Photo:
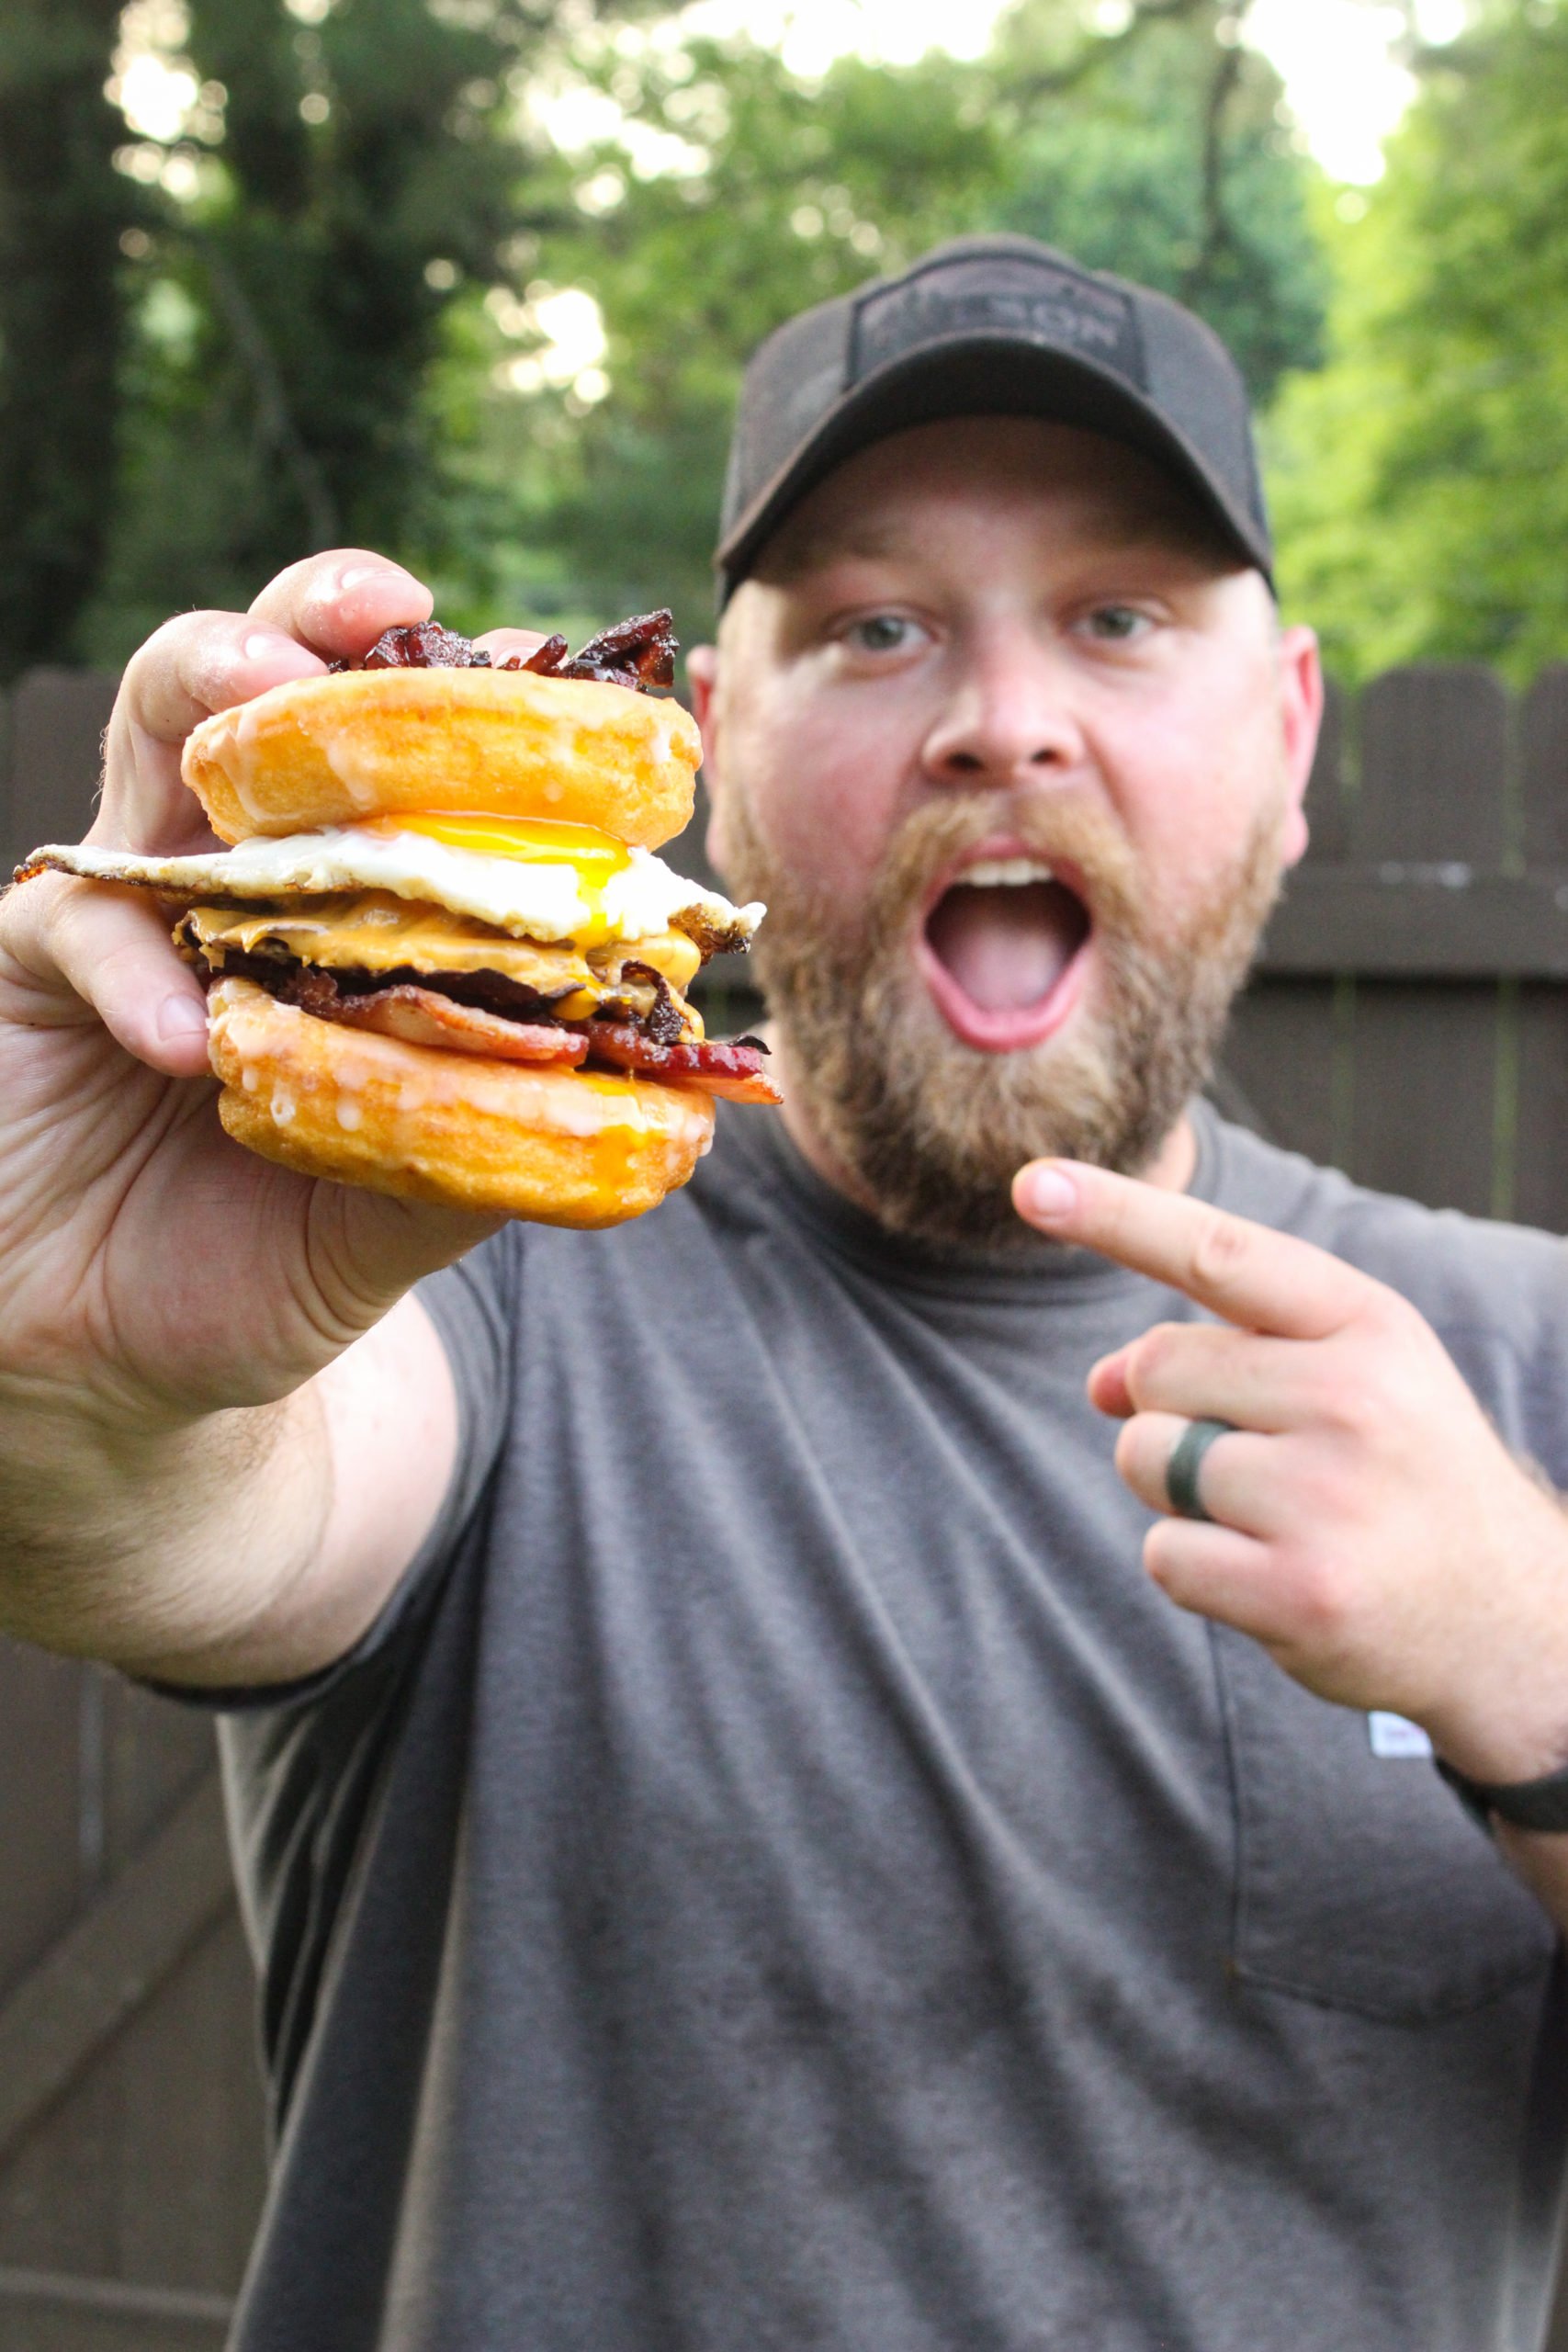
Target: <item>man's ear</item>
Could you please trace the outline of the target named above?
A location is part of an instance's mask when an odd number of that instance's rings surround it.
[[[686,664],[694,711],[702,734],[704,752],[703,775],[707,793],[709,812],[705,847],[709,862],[721,876],[725,870],[724,803],[719,751],[719,722],[717,684],[721,657],[717,646],[704,643],[689,650]]]
[[[1309,834],[1303,804],[1312,771],[1324,709],[1325,691],[1318,640],[1314,631],[1303,626],[1281,630],[1277,646],[1281,724],[1289,798],[1282,843],[1286,865],[1297,864],[1306,850]]]
[[[717,647],[710,642],[691,647],[686,656],[686,668],[692,693],[694,712],[704,738],[705,763],[712,761],[713,753],[710,733],[714,716],[714,705],[720,656]]]

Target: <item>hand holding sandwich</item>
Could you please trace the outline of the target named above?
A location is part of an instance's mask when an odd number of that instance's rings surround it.
[[[457,1188],[396,1178],[378,1190],[313,1178],[320,1156],[288,1155],[291,1086],[276,1082],[276,1034],[305,1020],[266,964],[263,989],[219,975],[256,1039],[234,1039],[228,1092],[240,1111],[259,1096],[267,1157],[237,1148],[214,1118],[202,970],[212,978],[225,950],[205,939],[176,954],[167,903],[148,889],[108,888],[40,871],[0,907],[0,1517],[16,1534],[0,1578],[0,1622],[39,1640],[204,1679],[293,1671],[339,1649],[372,1613],[444,1492],[454,1437],[449,1379],[433,1329],[404,1292],[480,1238],[513,1201],[474,1203]],[[118,865],[222,852],[181,775],[181,746],[217,712],[251,709],[291,681],[329,684],[328,670],[359,662],[385,631],[425,622],[430,594],[398,566],[351,550],[292,567],[244,615],[197,614],[166,624],[131,662],[107,734],[103,799],[88,842]],[[333,1082],[328,1124],[346,1148],[389,1059],[439,1055],[401,1036],[309,1020],[308,1048],[353,1060],[349,1091]],[[712,1125],[709,1096],[671,1085],[653,1106],[693,1141],[665,1182],[682,1182]],[[467,1014],[404,987],[390,1015],[463,1027]],[[607,1076],[582,1083],[586,1101],[621,1095],[637,1119],[652,1085]],[[452,1095],[457,1052],[440,1057],[436,1094]],[[412,1092],[401,1065],[389,1082],[394,1102]]]
[[[336,1553],[326,1546],[321,1600],[302,1589],[303,1565],[333,1513],[328,1401],[304,1385],[368,1330],[420,1276],[457,1254],[486,1229],[474,1218],[311,1182],[232,1148],[212,1117],[203,992],[152,899],[44,876],[8,894],[0,913],[0,1515],[12,1532],[0,1592],[7,1629],[58,1645],[208,1679],[309,1662],[373,1612],[365,1564],[403,1512],[428,1522],[451,1462],[453,1408],[441,1351],[425,1320],[400,1309],[398,1329],[349,1357],[344,1427],[377,1408],[401,1411],[410,1441],[363,1497],[388,1505]],[[295,568],[267,588],[250,615],[193,614],[166,624],[131,662],[110,723],[95,842],[176,854],[213,841],[179,774],[182,741],[208,714],[363,650],[386,626],[423,619],[431,600],[411,576],[373,558],[344,553]]]

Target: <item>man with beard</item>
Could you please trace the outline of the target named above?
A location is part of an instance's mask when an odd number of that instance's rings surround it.
[[[723,870],[773,902],[761,949],[787,1110],[733,1116],[689,1189],[649,1219],[603,1236],[505,1229],[303,1182],[231,1149],[209,1115],[200,1001],[149,911],[47,876],[18,889],[0,918],[6,1310],[0,1362],[7,1623],[29,1637],[106,1657],[218,1707],[279,2136],[274,2188],[236,2335],[243,2350],[1042,2352],[1463,2352],[1540,2344],[1563,2175],[1563,2027],[1552,1921],[1568,1919],[1568,1291],[1558,1243],[1380,1200],[1223,1125],[1196,1091],[1301,821],[1320,693],[1311,635],[1280,626],[1239,381],[1187,313],[1020,240],[974,240],[790,323],[749,374],[726,507],[719,644],[693,657]],[[174,621],[132,662],[110,733],[99,838],[176,849],[192,832],[177,749],[193,721],[427,614],[428,594],[392,565],[336,554],[284,573],[251,613]]]

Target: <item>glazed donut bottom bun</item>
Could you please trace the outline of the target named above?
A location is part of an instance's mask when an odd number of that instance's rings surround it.
[[[711,1139],[715,1113],[711,1098],[668,1084],[486,1059],[339,1026],[275,1000],[252,981],[231,978],[216,984],[209,999],[210,1059],[223,1088],[218,1109],[226,1131],[247,1148],[297,1171],[414,1200],[572,1227],[606,1227],[642,1214],[688,1180]]]

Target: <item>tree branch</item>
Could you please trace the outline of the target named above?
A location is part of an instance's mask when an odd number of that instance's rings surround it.
[[[256,401],[258,421],[265,439],[279,454],[303,507],[308,537],[313,549],[335,546],[341,534],[337,505],[322,472],[299,430],[290,407],[283,378],[266,334],[240,282],[216,243],[204,238],[193,238],[239,355],[250,375]]]
[[[1211,8],[1213,0],[1136,0],[1127,24],[1116,33],[1091,36],[1075,57],[1061,65],[1010,80],[1009,96],[1030,99],[1062,94],[1075,87],[1144,33],[1154,23],[1188,21]]]
[[[1190,300],[1230,241],[1230,226],[1224,209],[1224,175],[1225,118],[1231,99],[1239,83],[1243,55],[1238,42],[1219,51],[1204,112],[1201,198],[1201,232],[1198,250],[1190,265],[1182,273],[1183,298]]]

